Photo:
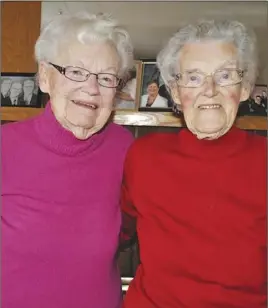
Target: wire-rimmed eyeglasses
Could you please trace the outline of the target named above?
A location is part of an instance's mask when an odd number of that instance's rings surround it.
[[[51,65],[63,75],[67,78],[73,81],[78,82],[83,82],[85,81],[92,75],[96,76],[97,81],[99,85],[108,88],[115,88],[119,85],[120,79],[116,75],[109,73],[97,73],[99,74],[89,72],[89,71],[83,68],[74,66],[69,66],[63,67],[49,62],[50,66]]]
[[[182,87],[195,88],[203,86],[205,82],[208,77],[212,77],[214,83],[222,87],[227,86],[234,85],[242,82],[244,71],[239,69],[231,68],[227,68],[223,69],[220,69],[210,74],[207,74],[199,70],[193,70],[185,71],[176,75],[175,76],[176,81],[178,85],[178,86]]]

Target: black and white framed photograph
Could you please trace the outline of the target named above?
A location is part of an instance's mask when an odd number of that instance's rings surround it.
[[[163,80],[160,75],[160,72],[157,66],[155,61],[143,61],[142,70],[142,82],[141,86],[140,97],[139,110],[144,111],[148,110],[149,111],[171,111],[174,104],[170,95],[165,85]]]
[[[137,60],[136,60],[133,68],[129,71],[127,73],[121,80],[119,86],[118,86],[115,98],[115,110],[120,110],[137,111],[138,109],[139,99],[141,84],[142,62]]]
[[[267,85],[256,85],[251,95],[247,101],[241,102],[238,111],[238,116],[267,116],[268,109],[267,108]]]
[[[1,73],[1,106],[18,107],[41,107],[40,96],[40,91],[35,78],[35,73]]]

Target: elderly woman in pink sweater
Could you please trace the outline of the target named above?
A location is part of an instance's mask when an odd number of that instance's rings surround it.
[[[132,141],[132,135],[126,130],[108,121],[112,112],[115,93],[120,79],[133,65],[133,50],[128,33],[122,28],[117,26],[115,21],[105,15],[92,15],[84,13],[71,16],[59,16],[50,22],[42,31],[36,43],[35,54],[39,67],[39,84],[42,91],[49,94],[50,99],[44,111],[40,116],[21,122],[4,125],[2,129],[2,263],[2,307],[7,308],[121,308],[121,286],[116,257],[121,221],[121,216],[118,202],[125,154]]]

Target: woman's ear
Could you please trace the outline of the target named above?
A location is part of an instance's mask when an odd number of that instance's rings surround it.
[[[49,74],[47,64],[43,61],[42,60],[39,64],[38,71],[38,81],[39,87],[43,93],[49,93],[49,89],[48,74]]]
[[[242,102],[248,100],[248,99],[250,96],[251,92],[251,88],[252,88],[250,84],[248,83],[243,83],[242,86],[240,94],[240,102]]]

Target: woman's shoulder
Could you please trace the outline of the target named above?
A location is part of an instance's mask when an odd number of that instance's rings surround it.
[[[254,149],[263,151],[263,150],[267,151],[267,137],[259,134],[255,132],[244,132],[246,133],[248,138],[247,139],[247,143],[248,147]]]
[[[178,136],[176,132],[172,133],[152,132],[154,133],[149,133],[144,136],[136,138],[131,147],[131,151],[138,152],[142,154],[149,151],[150,153],[153,152],[154,154],[158,152],[163,149],[167,149],[176,142],[177,136]]]
[[[33,128],[33,124],[34,120],[32,119],[27,119],[27,120],[16,122],[12,122],[6,123],[1,126],[1,141],[2,151],[4,151],[12,149],[14,150],[19,147],[24,143],[25,139],[29,140],[33,134],[34,129]]]
[[[14,135],[18,137],[24,134],[28,131],[30,130],[31,131],[33,126],[34,118],[30,118],[32,119],[27,119],[22,121],[14,122],[9,122],[2,125],[1,126],[1,134],[2,138],[4,136],[10,137],[12,135]]]
[[[162,96],[158,94],[158,98],[157,96],[158,100],[159,100],[166,103],[168,100]]]
[[[109,123],[106,128],[107,132],[107,138],[115,143],[119,143],[122,144],[122,143],[126,144],[130,144],[133,142],[134,138],[132,133],[126,128],[118,124],[114,123]]]

